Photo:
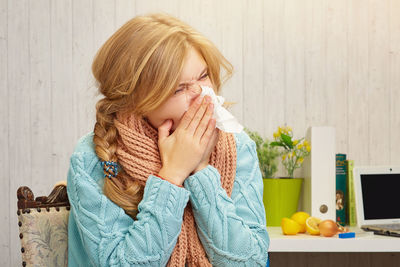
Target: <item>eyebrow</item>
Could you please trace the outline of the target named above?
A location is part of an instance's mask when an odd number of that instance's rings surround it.
[[[208,66],[206,66],[202,71],[199,77],[200,77],[208,70]],[[178,85],[180,86],[185,85],[189,83],[187,82],[183,82]]]

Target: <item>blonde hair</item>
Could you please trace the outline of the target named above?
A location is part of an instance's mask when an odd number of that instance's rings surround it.
[[[202,55],[208,67],[208,74],[216,92],[220,91],[221,83],[221,66],[225,71],[223,82],[232,75],[232,66],[209,40],[189,26],[176,18],[166,14],[153,14],[146,16],[138,16],[128,21],[110,37],[98,51],[91,67],[100,93],[105,96],[96,103],[96,121],[94,129],[94,141],[96,154],[103,161],[119,162],[116,155],[117,143],[117,130],[113,122],[117,112],[132,112],[137,116],[143,116],[159,107],[177,88],[185,57],[189,48],[193,47]],[[136,217],[138,205],[143,196],[143,187],[134,180],[126,178],[124,171],[120,170],[116,178],[104,179],[103,193],[115,203],[124,209],[127,214],[134,218]]]

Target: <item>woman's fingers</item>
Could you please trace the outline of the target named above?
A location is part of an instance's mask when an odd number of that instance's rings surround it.
[[[210,99],[207,95],[206,98],[205,96],[201,105],[196,112],[187,128],[186,128],[188,132],[194,135],[199,125],[199,124],[203,117],[208,107],[210,100]]]
[[[158,129],[158,133],[159,141],[162,141],[169,136],[169,132],[173,124],[173,121],[171,120],[166,120]]]
[[[200,140],[207,128],[211,118],[212,118],[214,107],[214,106],[211,102],[207,107],[205,113],[198,124],[196,131],[195,129],[194,137],[198,139],[196,140]]]
[[[215,125],[216,127],[216,120],[213,118],[211,118],[208,123],[206,131],[204,133],[201,138],[200,143],[203,145],[207,145],[210,139],[216,130]]]
[[[185,113],[180,122],[178,128],[185,129],[187,129],[192,120],[200,106],[202,105],[200,104],[204,101],[202,96],[198,96],[194,102],[189,108],[187,112]]]

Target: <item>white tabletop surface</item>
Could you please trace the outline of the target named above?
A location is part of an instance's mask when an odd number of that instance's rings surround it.
[[[272,252],[400,252],[400,237],[394,237],[375,235],[371,232],[366,232],[356,227],[350,227],[349,232],[355,232],[356,237],[344,239],[340,238],[336,235],[332,237],[314,236],[308,234],[286,235],[282,233],[281,227],[267,227],[270,238],[270,244],[269,251]]]

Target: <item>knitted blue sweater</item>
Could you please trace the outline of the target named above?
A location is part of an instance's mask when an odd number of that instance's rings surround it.
[[[219,171],[210,165],[204,169],[187,178],[183,189],[153,175],[149,176],[145,186],[143,200],[139,203],[137,221],[125,214],[124,210],[108,199],[102,192],[103,174],[101,163],[94,150],[93,133],[88,134],[80,139],[71,157],[68,175],[68,194],[71,206],[68,229],[68,266],[166,266],[180,233],[184,209],[190,199],[193,210],[198,234],[209,259],[213,266],[266,266],[268,256],[269,238],[266,227],[265,213],[262,199],[263,185],[256,152],[255,143],[243,132],[235,135],[237,147],[237,163],[236,176],[231,197],[227,196],[226,192],[221,186]]]

